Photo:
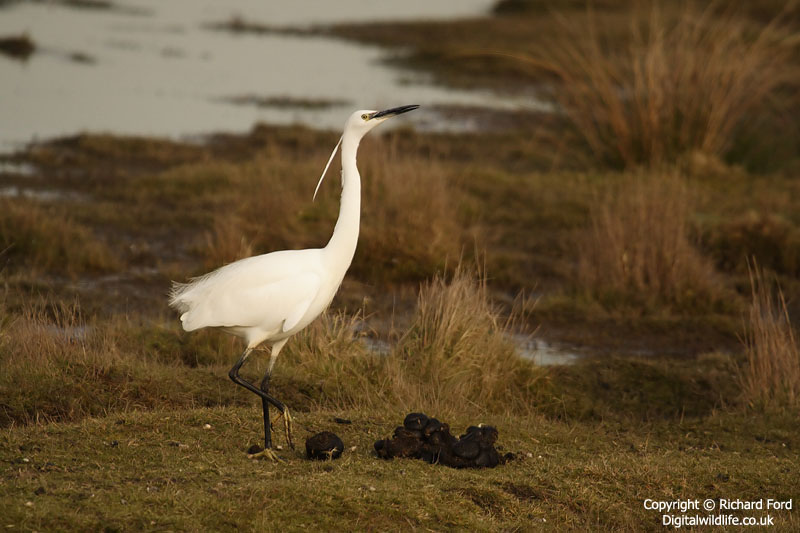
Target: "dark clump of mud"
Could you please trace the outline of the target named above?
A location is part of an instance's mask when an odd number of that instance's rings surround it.
[[[324,431],[314,435],[306,440],[306,454],[309,459],[318,460],[332,460],[340,457],[344,449],[343,441],[334,433],[328,431]]]
[[[433,464],[440,464],[456,468],[467,468],[494,467],[505,462],[510,457],[500,456],[494,445],[498,437],[498,430],[491,426],[470,426],[464,434],[457,438],[451,434],[449,425],[420,413],[410,413],[406,417],[402,426],[396,427],[393,438],[376,441],[374,445],[377,455],[385,459],[400,457],[418,458]]]
[[[25,34],[17,36],[0,36],[0,53],[16,59],[25,60],[35,51],[35,45],[28,35]]]

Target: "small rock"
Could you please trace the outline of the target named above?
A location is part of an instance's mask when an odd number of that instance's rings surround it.
[[[342,441],[338,436],[331,432],[323,431],[311,437],[306,440],[306,451],[308,459],[321,460],[332,460],[340,457],[344,449],[344,445]]]
[[[203,429],[208,430],[212,429],[212,426],[210,424],[206,423],[205,425],[204,423]]]

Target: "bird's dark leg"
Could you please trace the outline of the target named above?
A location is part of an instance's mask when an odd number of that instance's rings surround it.
[[[271,448],[271,429],[269,411],[269,404],[267,400],[262,397],[263,418],[265,438],[265,449]],[[266,394],[270,393],[269,392],[270,371],[268,370],[265,374],[260,385],[260,390]]]
[[[271,354],[267,369],[261,383],[260,389],[266,394],[269,394],[269,386],[272,370],[279,353],[288,339],[284,339],[274,343],[271,349]],[[293,449],[295,448],[292,438],[292,419],[287,406],[280,410],[285,426],[286,436],[288,445]],[[264,419],[265,427],[269,427],[269,418],[266,401],[264,404]]]
[[[286,412],[286,406],[276,399],[253,385],[239,376],[239,371],[252,350],[252,348],[247,348],[235,365],[229,370],[229,377],[235,383],[247,389],[257,395],[262,399],[262,406],[264,410],[265,432],[265,446],[264,455],[271,459],[278,459],[271,450],[271,439],[268,415],[268,404],[271,404],[282,412]]]

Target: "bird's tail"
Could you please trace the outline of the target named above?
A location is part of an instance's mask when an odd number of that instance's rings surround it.
[[[185,313],[189,310],[190,306],[189,302],[184,297],[186,293],[190,288],[192,284],[188,283],[173,282],[168,295],[169,299],[169,306],[181,313]]]

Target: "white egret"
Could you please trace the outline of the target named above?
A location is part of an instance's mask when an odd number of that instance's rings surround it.
[[[287,407],[269,394],[269,381],[275,361],[287,340],[317,318],[332,301],[353,259],[358,239],[360,218],[360,177],[356,163],[357,150],[362,137],[377,125],[394,116],[416,109],[418,105],[409,105],[380,111],[366,110],[356,111],[347,119],[342,136],[334,149],[315,190],[315,195],[339,146],[342,152],[342,191],[339,215],[331,238],[325,248],[279,251],[247,258],[229,264],[187,283],[173,283],[169,304],[181,313],[180,319],[186,332],[213,326],[244,339],[247,347],[228,375],[237,384],[258,395],[262,400],[265,440],[265,450],[253,455],[278,460],[272,449],[268,408],[270,404],[279,410],[283,417],[289,445],[293,447],[291,432],[292,421]],[[239,371],[253,350],[263,343],[271,344],[270,361],[259,388],[239,376]]]

